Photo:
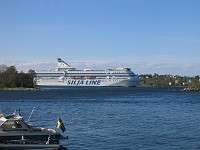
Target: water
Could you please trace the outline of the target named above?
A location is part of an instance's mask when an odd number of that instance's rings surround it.
[[[120,87],[114,88],[108,87],[104,88],[94,87],[88,88],[70,88],[62,90],[23,91],[0,91],[0,110],[4,113],[9,114],[20,108],[23,116],[27,120],[34,106],[35,110],[30,120],[32,124],[44,127],[55,127],[58,116],[62,119],[67,130],[64,134],[69,136],[69,139],[61,141],[61,144],[69,150],[134,150],[174,150],[180,149],[183,150],[195,150],[200,149],[200,92],[183,92],[176,88],[124,88]]]

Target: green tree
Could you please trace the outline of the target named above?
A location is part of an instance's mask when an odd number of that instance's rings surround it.
[[[33,80],[33,76],[31,74],[27,73],[20,72],[18,75],[18,86],[16,87],[23,87],[30,88],[34,87]]]
[[[30,88],[34,87],[33,79],[35,75],[35,71],[34,70],[30,70],[28,73],[24,73],[22,72],[18,73],[18,72],[15,67],[16,66],[9,66],[11,67],[7,67],[7,69],[2,72],[0,72],[0,88],[7,88],[24,87]]]
[[[4,87],[12,88],[17,86],[17,75],[18,73],[15,67],[16,66],[12,66],[8,67],[5,71],[1,73],[1,86]]]

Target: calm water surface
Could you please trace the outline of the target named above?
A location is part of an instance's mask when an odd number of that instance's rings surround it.
[[[55,127],[58,116],[62,119],[67,130],[64,134],[69,136],[69,139],[61,141],[61,144],[69,150],[147,150],[170,150],[174,149],[189,150],[196,150],[200,149],[200,92],[182,92],[177,88],[113,88],[109,87],[105,88],[99,88],[92,87],[88,88],[71,88],[60,90],[25,91],[0,91],[0,108],[1,112],[8,114],[13,112],[17,109],[21,109],[21,112],[26,121],[27,120],[34,106],[35,110],[30,121],[32,124],[44,127]]]

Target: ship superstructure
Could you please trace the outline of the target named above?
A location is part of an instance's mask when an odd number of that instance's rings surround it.
[[[58,63],[56,69],[47,71],[36,71],[36,76],[35,78],[36,86],[41,87],[55,87],[78,86],[122,86],[126,87],[133,86],[137,86],[139,81],[138,76],[132,72],[130,68],[126,68],[122,67],[114,69],[110,69],[100,70],[89,69],[77,70],[78,69],[72,67],[61,59],[59,57],[58,59]]]

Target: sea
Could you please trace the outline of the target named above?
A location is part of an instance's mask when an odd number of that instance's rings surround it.
[[[61,140],[60,144],[68,150],[180,150],[200,150],[200,92],[190,92],[182,91],[183,88],[171,87],[72,87],[74,88],[58,89],[46,89],[35,91],[0,91],[0,112],[6,114],[12,113],[16,110],[20,109],[21,113],[25,120],[30,119],[30,123],[37,126],[55,128],[58,118],[61,118],[66,129],[63,135],[69,138]],[[31,116],[30,115],[34,107],[34,110]]]

